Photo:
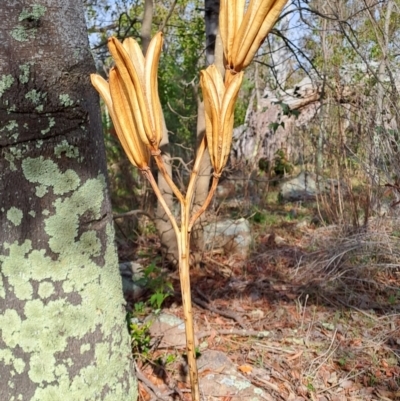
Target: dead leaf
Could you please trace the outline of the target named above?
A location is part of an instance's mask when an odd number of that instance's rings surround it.
[[[287,358],[286,357],[287,361],[291,361],[296,359],[300,357],[303,353],[303,350],[301,350],[301,351]]]
[[[242,365],[237,368],[243,373],[246,373],[247,374],[251,373],[253,369],[252,366],[248,365]]]

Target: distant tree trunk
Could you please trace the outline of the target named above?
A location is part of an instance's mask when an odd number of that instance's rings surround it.
[[[145,55],[147,51],[147,49],[151,40],[151,35],[153,15],[153,9],[154,7],[153,0],[145,0],[144,9],[143,19],[141,29],[142,50]]]
[[[223,50],[218,33],[220,0],[205,0],[205,15],[206,37],[206,56],[208,64],[215,63],[223,75],[224,72],[223,59]],[[197,180],[194,201],[194,208],[197,209],[203,204],[208,194],[212,168],[208,150],[206,150],[199,168],[199,175]],[[205,123],[204,104],[199,99],[198,104],[197,131],[197,145],[200,144],[205,134]],[[202,250],[204,246],[203,241],[203,230],[202,223],[206,219],[204,214],[196,224],[192,234],[192,242],[196,249]]]
[[[160,236],[161,243],[164,249],[164,253],[166,257],[170,262],[175,263],[178,261],[178,247],[176,237],[169,219],[164,209],[158,201],[155,216],[155,222],[157,230]],[[151,33],[153,17],[153,0],[146,0],[144,7],[144,15],[141,28],[142,48],[144,55],[151,40]],[[171,156],[169,152],[169,137],[167,128],[164,121],[163,137],[160,146],[167,173],[172,176]],[[164,178],[162,174],[158,171],[157,180],[158,186],[170,210],[174,210],[174,198],[171,190]]]
[[[137,399],[137,389],[125,316],[107,185],[105,157],[97,94],[89,82],[89,73],[94,71],[93,61],[90,55],[81,0],[39,0],[32,2],[17,0],[3,0],[0,6],[0,183],[0,400],[39,401],[96,401],[107,400],[130,401]]]

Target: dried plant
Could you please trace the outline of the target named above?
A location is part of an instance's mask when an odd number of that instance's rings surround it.
[[[186,194],[182,194],[166,171],[159,147],[163,132],[162,123],[162,112],[157,87],[157,69],[163,41],[162,32],[157,33],[151,41],[145,58],[136,40],[130,38],[121,43],[115,38],[109,38],[108,45],[116,65],[111,69],[108,83],[98,75],[91,74],[92,83],[107,105],[119,139],[131,163],[138,167],[151,184],[173,227],[177,239],[179,252],[179,269],[186,334],[188,360],[192,394],[192,400],[200,401],[197,367],[195,357],[195,340],[193,324],[189,269],[190,233],[195,222],[209,205],[230,152],[234,117],[234,108],[243,77],[243,69],[249,65],[264,39],[273,26],[287,0],[251,0],[245,11],[245,0],[222,0],[219,23],[226,64],[226,70],[224,78],[213,64],[201,73],[200,80],[205,105],[206,133],[197,151]],[[195,184],[201,160],[206,148],[208,148],[214,172],[212,186],[202,207],[191,217]],[[181,207],[181,215],[180,226],[166,204],[149,167],[150,155],[154,157],[158,167],[180,203]]]

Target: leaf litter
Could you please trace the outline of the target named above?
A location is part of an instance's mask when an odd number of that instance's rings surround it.
[[[194,314],[201,352],[211,350],[223,352],[235,366],[238,373],[266,394],[265,399],[296,401],[351,401],[400,400],[400,239],[394,235],[400,226],[399,220],[380,218],[372,221],[369,227],[349,233],[337,226],[320,227],[287,225],[269,233],[258,233],[257,243],[250,257],[241,263],[228,255],[211,253],[202,255],[202,266],[193,266],[191,273],[193,298],[202,302],[194,303]],[[148,380],[147,384],[139,379],[140,399],[145,401],[157,399],[170,400],[190,400],[190,388],[183,349],[159,349],[155,346],[146,358],[139,357],[136,361],[139,370]],[[162,311],[184,318],[180,306],[178,274],[170,271],[169,276],[176,291],[175,296],[166,299]],[[150,261],[157,250],[153,242],[147,249]],[[224,398],[218,397],[214,399],[232,400],[236,394],[227,394]]]

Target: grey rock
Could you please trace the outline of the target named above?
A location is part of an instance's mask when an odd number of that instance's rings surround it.
[[[145,319],[145,322],[150,322],[151,324],[149,329],[151,337],[157,342],[159,348],[177,348],[182,349],[186,347],[185,325],[183,320],[174,315],[165,313],[161,313],[159,314],[152,314]],[[196,340],[196,346],[199,344]]]
[[[317,195],[330,190],[332,185],[336,188],[339,184],[334,180],[327,180],[313,173],[302,171],[299,175],[283,183],[280,190],[279,197],[284,202],[290,202],[301,201],[314,200]]]
[[[232,396],[231,401],[241,401],[245,400],[250,401],[272,400],[271,396],[261,389],[256,387],[243,375],[237,371],[236,367],[228,357],[223,352],[209,350],[203,353],[197,361],[200,375],[200,391],[204,398],[211,401],[221,400],[221,397]]]
[[[249,222],[243,218],[236,220],[225,220],[212,223],[204,227],[203,238],[206,250],[209,250],[223,248],[226,254],[234,254],[242,256],[244,258],[248,255],[251,243],[251,235]]]
[[[144,293],[145,289],[137,285],[136,281],[143,277],[143,267],[139,263],[133,262],[124,262],[119,264],[120,274],[121,274],[123,290],[125,297],[130,298],[134,300],[139,298]]]

